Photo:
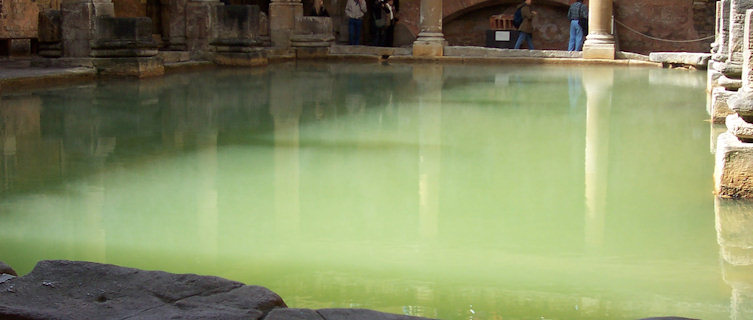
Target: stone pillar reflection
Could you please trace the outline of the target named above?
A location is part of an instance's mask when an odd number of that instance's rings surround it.
[[[413,45],[413,56],[443,56],[443,50],[446,43],[442,31],[442,17],[443,13],[442,0],[421,0],[420,7],[420,31],[417,39]]]
[[[413,70],[413,78],[417,82],[419,91],[418,102],[418,140],[419,145],[418,164],[419,232],[422,238],[433,238],[437,236],[438,231],[439,200],[441,169],[441,132],[442,112],[441,105],[442,95],[441,91],[443,82],[443,67],[439,65],[414,65]]]
[[[614,37],[612,33],[612,17],[613,13],[612,0],[591,0],[589,4],[589,28],[587,37],[583,47],[583,58],[588,59],[615,59],[615,44]]]
[[[110,154],[114,151],[116,143],[116,137],[98,137],[98,131],[94,128],[92,139],[93,144],[91,149],[93,151],[88,160],[90,168],[86,186],[82,195],[82,202],[84,217],[77,233],[85,238],[80,240],[84,245],[82,252],[79,252],[78,258],[85,260],[106,263],[107,244],[106,231],[104,220],[104,215],[106,200],[106,185],[105,187],[106,176],[105,171],[106,161]]]
[[[210,129],[206,129],[197,134],[197,145],[199,149],[197,152],[196,192],[197,224],[197,243],[201,244],[201,252],[209,263],[216,261],[217,253],[219,248],[218,235],[218,222],[219,218],[218,213],[218,194],[216,181],[218,164],[217,155],[217,130]]]
[[[715,198],[715,213],[717,240],[720,247],[720,254],[722,261],[722,273],[724,281],[731,287],[730,316],[731,320],[753,319],[753,201],[722,199]]]
[[[295,27],[295,18],[303,16],[303,7],[300,0],[272,0],[269,6],[269,29],[272,45],[275,47],[286,48],[290,48],[290,38]]]
[[[585,230],[585,241],[587,248],[599,248],[603,246],[608,182],[607,176],[608,168],[609,118],[611,110],[613,75],[612,69],[599,68],[583,70],[583,79],[587,100],[585,167],[585,189],[586,207]]]
[[[270,112],[274,121],[274,198],[276,221],[279,231],[284,234],[297,234],[300,226],[300,176],[299,143],[299,128],[302,109],[300,97],[290,92],[296,92],[294,83],[289,78],[274,74],[270,78]]]

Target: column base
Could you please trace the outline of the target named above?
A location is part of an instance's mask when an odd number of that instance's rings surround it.
[[[742,142],[731,133],[725,132],[718,137],[714,175],[715,185],[715,191],[717,195],[723,198],[740,198],[753,199],[753,144]]]
[[[446,46],[447,42],[444,38],[442,33],[437,33],[423,32],[419,34],[419,35],[417,40],[413,43],[413,56],[420,57],[436,57],[443,56],[444,50],[444,46]]]
[[[583,47],[583,59],[602,59],[615,60],[615,43],[591,43],[587,40]]]
[[[303,7],[301,2],[281,1],[273,1],[269,6],[269,31],[272,45],[275,47],[284,48],[289,48],[291,35],[295,28],[295,23],[296,17],[303,17]]]

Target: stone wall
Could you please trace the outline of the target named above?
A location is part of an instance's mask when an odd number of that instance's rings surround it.
[[[615,19],[637,31],[657,38],[679,40],[699,39],[714,34],[715,1],[699,0],[690,1],[686,0],[616,0],[614,4]],[[659,41],[650,39],[639,35],[623,26],[618,24],[617,33],[620,50],[641,53],[668,51],[709,52],[712,39],[697,42],[682,43]]]
[[[501,13],[514,14],[515,8],[512,4],[504,6],[495,6],[477,10],[454,19],[445,23],[443,30],[445,37],[450,45],[475,46],[484,46],[485,42],[485,32],[489,27],[489,16]],[[535,49],[566,50],[569,38],[569,23],[560,17],[566,16],[567,11],[567,7],[560,5],[555,6],[539,5],[535,10],[539,13],[534,19],[535,30],[533,36]]]
[[[36,38],[37,32],[37,19],[39,11],[39,7],[35,1],[31,0],[0,0],[0,39],[21,38]]]
[[[615,18],[636,31],[658,38],[677,40],[700,39],[714,34],[715,0],[615,0],[614,5]],[[520,1],[514,0],[504,0],[474,1],[474,6],[469,6],[467,0],[443,0],[445,37],[450,44],[458,44],[484,46],[484,31],[488,25],[488,18],[492,15],[508,11]],[[537,29],[534,35],[534,42],[538,48],[561,49],[566,47],[569,33],[566,17],[566,4],[574,0],[534,0],[533,8],[540,13],[534,23]],[[617,38],[620,50],[646,54],[650,52],[673,51],[708,52],[709,46],[713,39],[688,43],[663,42],[649,39],[618,25],[617,30]],[[400,5],[400,24],[403,30],[401,35],[396,35],[396,43],[406,44],[411,42],[418,32],[420,1],[404,1]]]

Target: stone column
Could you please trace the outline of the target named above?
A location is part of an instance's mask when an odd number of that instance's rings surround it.
[[[211,31],[214,24],[212,17],[213,7],[222,4],[219,0],[189,0],[186,7],[186,44],[187,50],[191,52],[191,58],[203,58],[209,49],[209,44],[211,36]]]
[[[585,165],[585,197],[586,201],[585,234],[585,244],[588,249],[598,249],[603,246],[605,224],[607,181],[608,171],[609,117],[611,110],[611,105],[613,78],[613,73],[611,69],[591,69],[583,72],[583,80],[587,98]]]
[[[725,121],[728,131],[718,136],[714,176],[715,180],[715,190],[718,195],[725,198],[744,198],[753,199],[753,80],[746,77],[741,80],[742,88],[728,99],[728,106],[734,113],[727,116]],[[752,48],[742,48],[748,58],[743,60],[742,70],[753,68],[753,61],[750,57]],[[753,10],[747,10],[744,29],[751,31],[751,21],[753,17]],[[743,42],[750,46],[751,34],[745,32],[744,37],[748,38]],[[733,22],[732,29],[739,29]],[[752,73],[748,71],[746,75]],[[744,56],[741,52],[740,57]]]
[[[269,28],[272,45],[275,47],[286,48],[290,47],[290,38],[295,26],[295,19],[303,16],[303,7],[300,0],[272,0],[269,6]]]
[[[165,20],[163,17],[163,39],[166,49],[170,50],[181,51],[186,50],[186,12],[187,0],[168,0],[166,11],[163,16],[167,16]]]
[[[114,16],[114,7],[111,0],[64,0],[62,4],[62,27],[63,57],[88,57],[91,50],[91,43],[96,33],[96,18],[100,16]]]
[[[583,47],[583,58],[588,59],[608,59],[613,60],[615,57],[615,42],[612,33],[612,15],[613,13],[612,0],[591,0],[589,11],[589,31]]]
[[[442,16],[443,12],[442,5],[442,0],[421,0],[420,7],[420,32],[417,39],[413,45],[413,56],[426,56],[430,57],[443,56],[443,50],[446,43],[442,31]]]
[[[745,24],[746,10],[753,9],[753,0],[730,0],[729,17],[729,21],[730,25],[729,29],[728,46],[728,54],[727,69],[724,75],[730,78],[738,79],[741,77],[743,60],[743,46],[745,35],[744,28]]]

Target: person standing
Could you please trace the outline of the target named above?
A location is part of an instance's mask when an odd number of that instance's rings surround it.
[[[537,12],[530,10],[530,5],[532,4],[532,0],[526,0],[516,7],[516,12],[519,8],[523,19],[518,29],[520,32],[517,40],[515,45],[515,49],[520,49],[523,41],[526,41],[530,50],[534,50],[532,39],[533,27],[532,21],[533,17]]]
[[[367,10],[365,0],[348,0],[345,11],[346,15],[349,19],[348,27],[349,35],[349,45],[360,45],[360,39],[363,22],[362,19]]]
[[[587,7],[583,4],[583,0],[577,0],[569,8],[567,16],[570,22],[570,35],[568,47],[568,51],[582,51],[584,31],[581,25],[581,19],[587,19],[588,15]]]
[[[315,0],[314,2],[314,6],[312,9],[310,16],[326,17],[330,16],[323,3],[323,0]]]

